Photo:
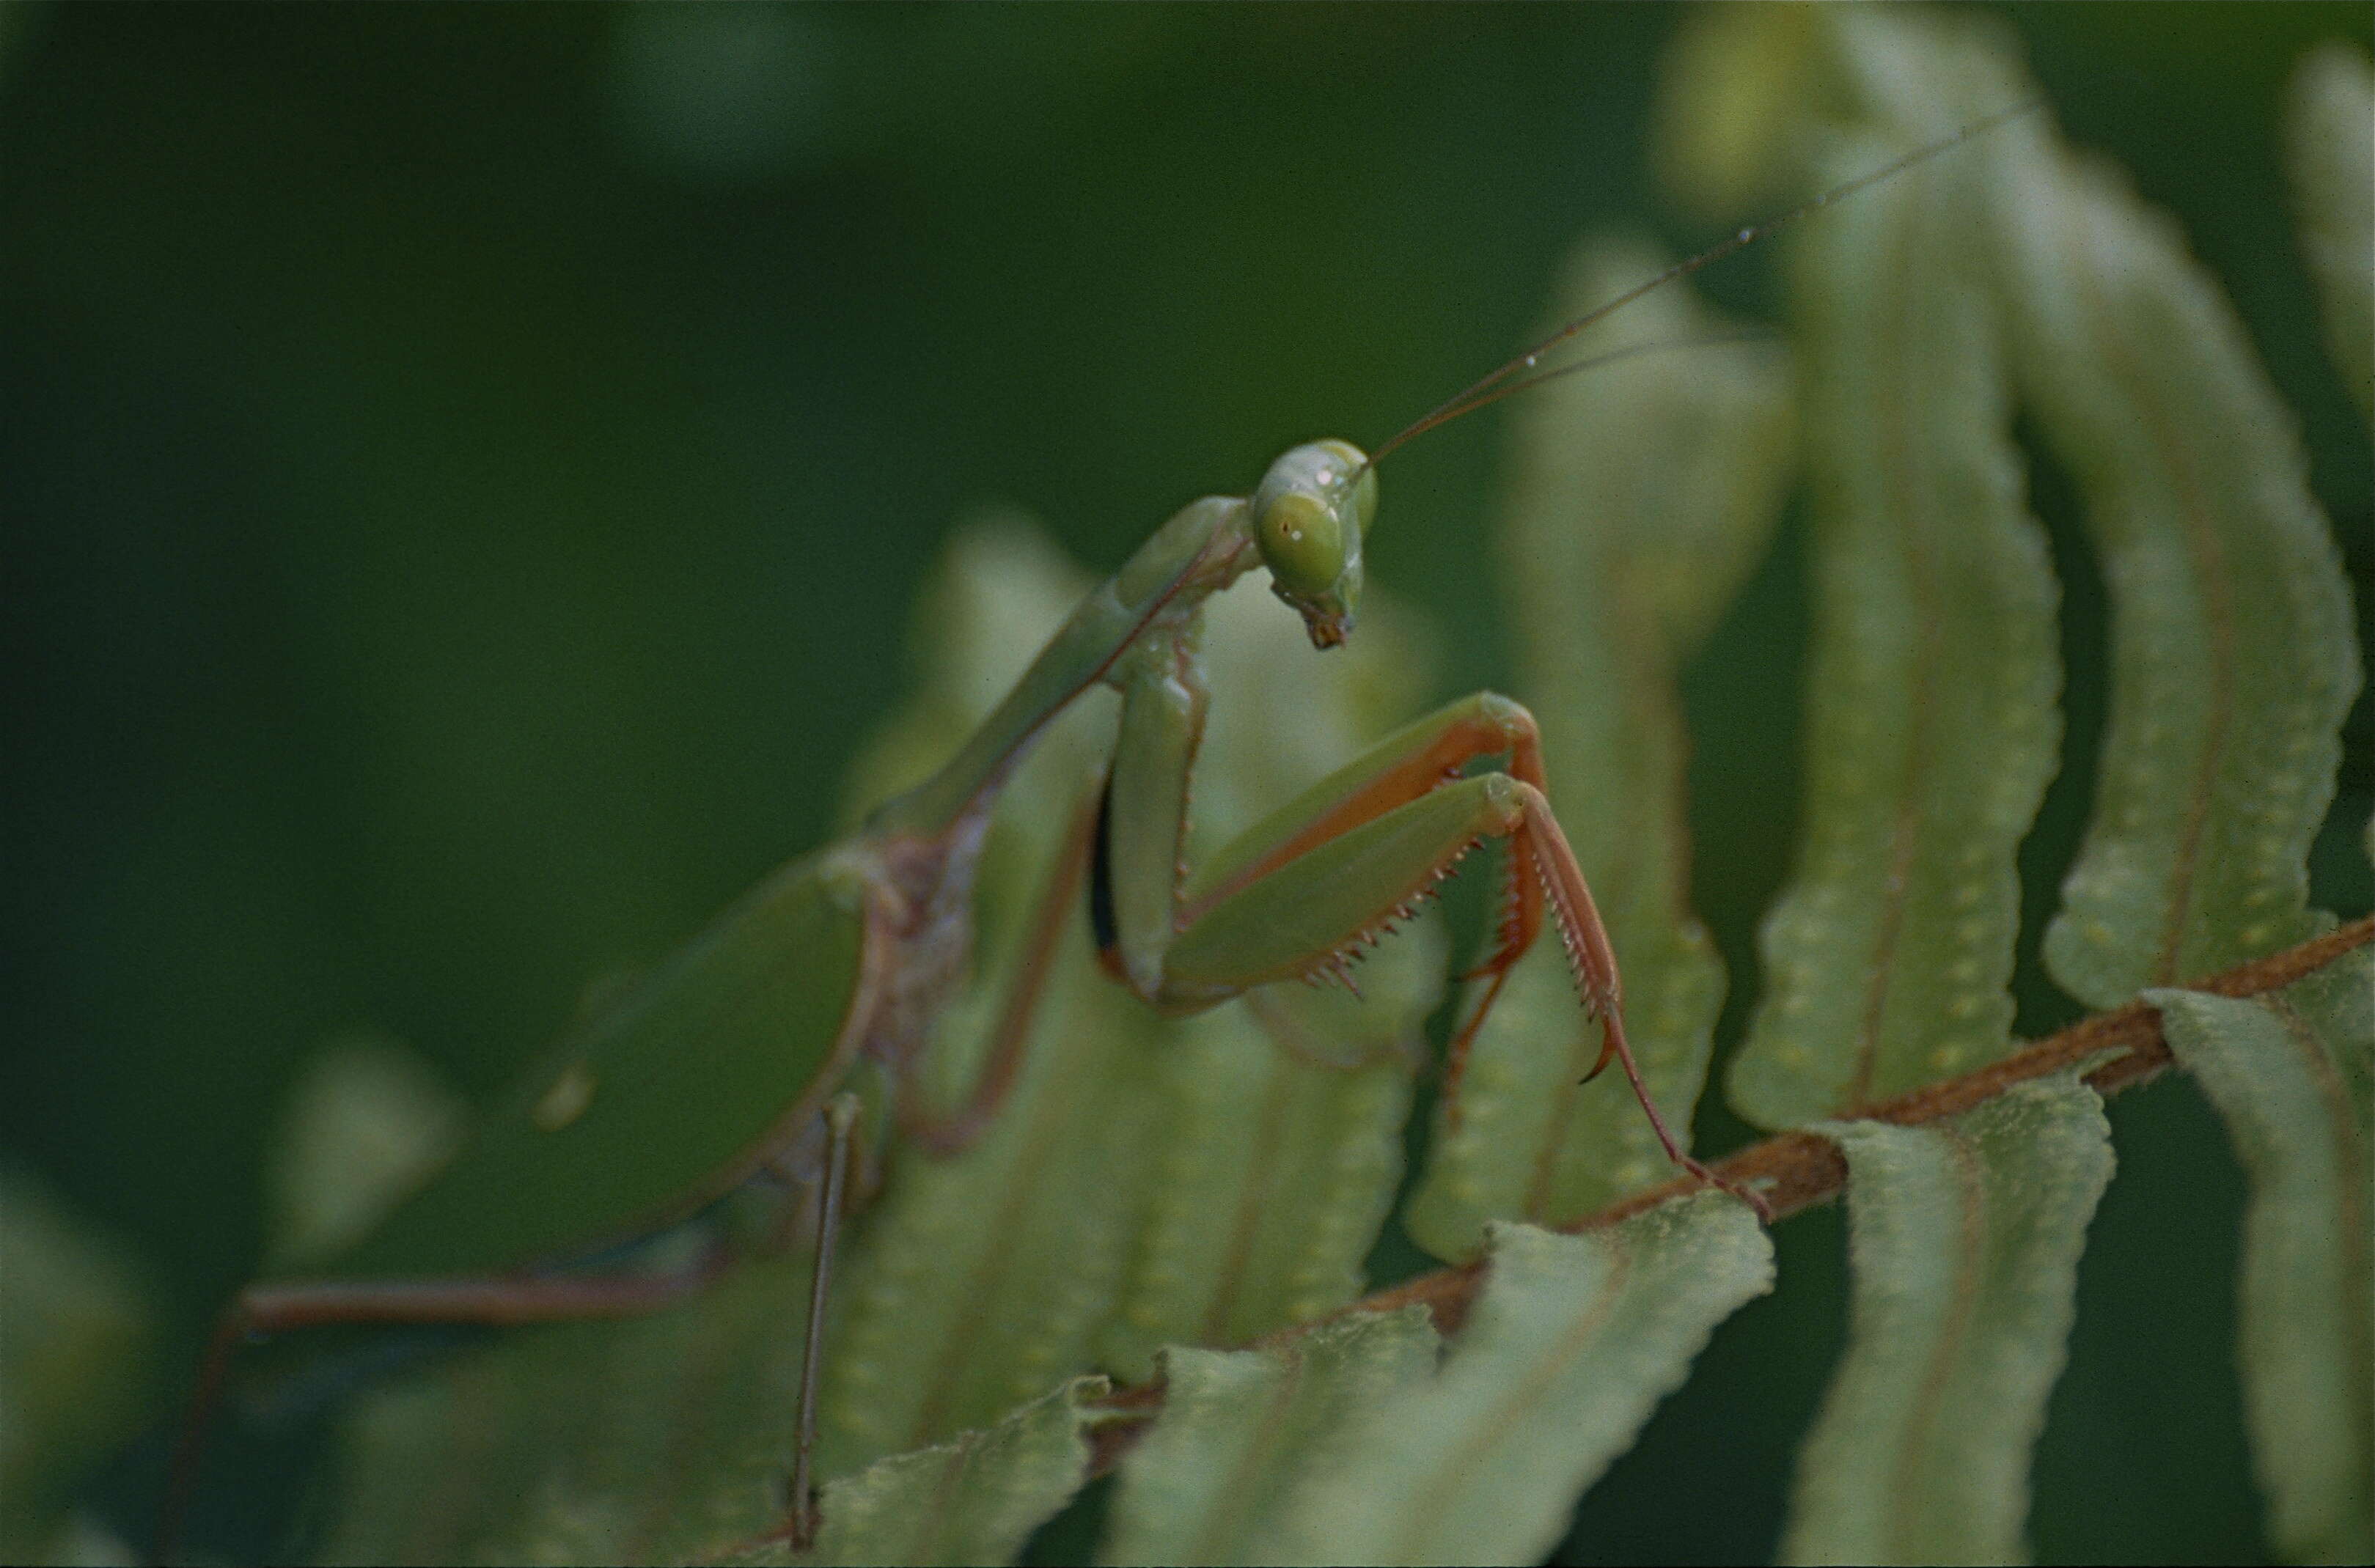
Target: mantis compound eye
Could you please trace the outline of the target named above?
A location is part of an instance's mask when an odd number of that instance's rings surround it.
[[[1276,498],[1258,518],[1259,548],[1276,582],[1301,596],[1317,596],[1332,587],[1343,572],[1348,553],[1344,524],[1322,498],[1305,491],[1290,491]]]
[[[1278,596],[1303,616],[1315,646],[1325,648],[1340,644],[1353,628],[1363,580],[1362,542],[1375,505],[1375,479],[1359,450],[1343,442],[1327,441],[1296,447],[1273,463],[1251,502],[1254,538]]]

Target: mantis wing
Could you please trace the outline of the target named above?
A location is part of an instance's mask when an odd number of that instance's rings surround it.
[[[583,1255],[671,1224],[739,1183],[810,1123],[857,1056],[873,993],[868,950],[888,945],[868,930],[864,870],[830,849],[786,867],[733,907],[658,971],[570,1038],[492,1112],[453,1162],[396,1208],[375,1232],[321,1272],[353,1280],[487,1275]]]

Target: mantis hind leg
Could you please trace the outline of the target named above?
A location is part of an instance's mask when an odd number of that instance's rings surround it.
[[[703,1291],[733,1265],[733,1251],[721,1242],[714,1242],[683,1266],[661,1274],[521,1276],[408,1281],[305,1281],[252,1286],[242,1291],[217,1319],[173,1448],[152,1556],[161,1563],[178,1556],[214,1416],[220,1407],[233,1360],[243,1346],[264,1337],[294,1329],[336,1325],[467,1324],[506,1326],[643,1315]]]

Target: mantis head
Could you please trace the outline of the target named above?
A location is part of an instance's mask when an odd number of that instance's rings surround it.
[[[1363,583],[1362,542],[1375,511],[1377,485],[1367,456],[1346,442],[1329,440],[1296,446],[1273,462],[1250,501],[1254,538],[1276,595],[1302,615],[1314,645],[1323,650],[1341,643],[1353,628]]]

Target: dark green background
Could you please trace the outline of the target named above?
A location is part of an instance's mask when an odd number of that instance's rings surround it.
[[[661,951],[765,869],[831,833],[843,760],[901,689],[908,600],[946,528],[984,501],[1029,506],[1086,562],[1107,568],[1185,499],[1248,486],[1282,445],[1322,433],[1373,442],[1506,353],[1540,313],[1560,251],[1590,221],[1663,214],[1642,172],[1654,57],[1676,14],[1627,8],[77,8],[0,11],[0,517],[6,517],[6,1149],[141,1251],[185,1337],[254,1264],[260,1145],[293,1065],[334,1032],[364,1024],[414,1043],[482,1093],[548,1037],[590,974]],[[2237,1175],[2192,1090],[2163,1085],[2115,1105],[2122,1162],[2082,1275],[2082,1326],[2038,1459],[2039,1555],[2217,1561],[2259,1552],[2228,1364]],[[2369,33],[2366,6],[2026,8],[2011,13],[2071,135],[2122,160],[2227,283],[2310,440],[2315,479],[2370,598],[2368,441],[2318,347],[2272,139],[2280,82],[2307,41]],[[1692,1384],[1581,1512],[1574,1555],[1655,1561],[1768,1553],[1790,1456],[1839,1336],[1835,1213],[1782,1228],[1783,1290],[1725,1329]],[[1788,541],[1692,676],[1698,895],[1746,992],[1754,921],[1786,869],[1793,794],[1799,555]],[[1485,418],[1417,445],[1388,468],[1373,575],[1456,629],[1440,694],[1508,679],[1485,538],[1500,429]],[[2040,470],[2070,587],[2072,757],[2026,857],[2037,925],[2081,823],[2101,699],[2099,589]],[[2369,906],[2364,864],[2329,831],[2319,892],[2348,914]],[[2364,822],[2370,769],[2362,701],[2338,810]],[[1707,280],[1736,305],[1766,300],[1765,259],[1750,253]],[[2028,965],[2022,1027],[2069,1018]],[[1746,1137],[1710,1109],[1702,1148]]]

